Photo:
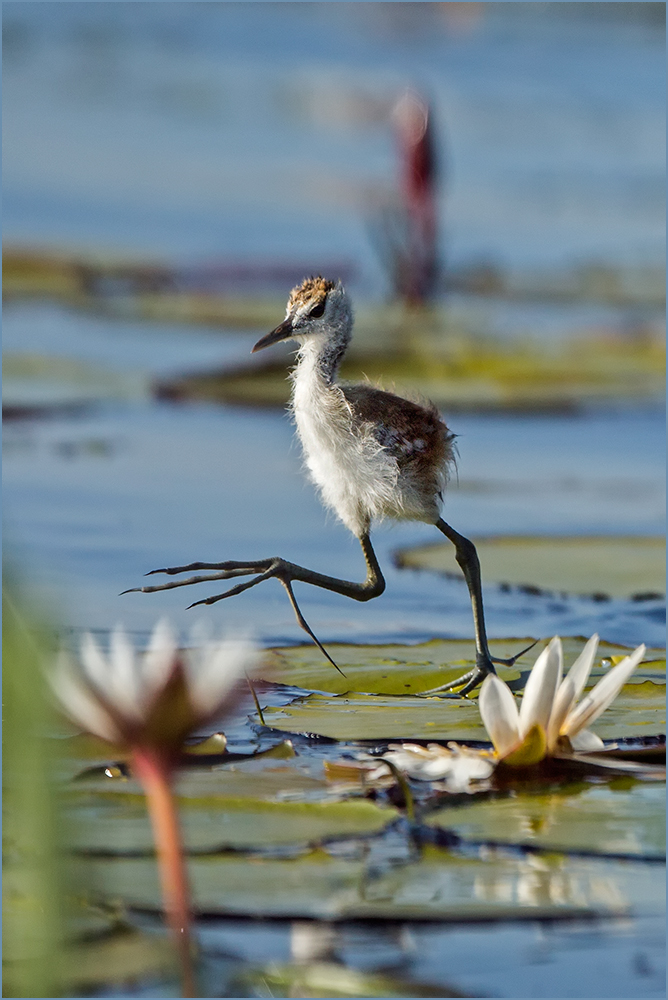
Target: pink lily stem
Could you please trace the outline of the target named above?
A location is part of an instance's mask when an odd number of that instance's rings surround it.
[[[171,759],[165,754],[150,748],[135,748],[133,752],[134,770],[144,788],[156,846],[164,906],[167,919],[176,941],[182,973],[182,997],[196,997],[192,958],[190,895],[182,840],[177,809],[171,781],[173,769]]]

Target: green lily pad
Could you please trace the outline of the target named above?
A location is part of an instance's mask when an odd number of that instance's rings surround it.
[[[647,592],[665,593],[666,550],[664,537],[614,537],[610,536],[576,537],[542,537],[508,536],[474,539],[487,582],[579,594],[602,594],[615,598],[623,598]],[[395,557],[399,567],[430,570],[461,578],[461,571],[455,561],[453,546],[447,542],[400,550]]]
[[[316,691],[279,708],[266,708],[263,713],[266,725],[288,733],[312,733],[340,740],[419,739],[448,740],[488,740],[474,699],[433,697],[413,697],[452,681],[474,665],[472,641],[439,639],[416,645],[369,645],[329,644],[328,648],[346,676],[338,674],[315,647],[307,645],[274,649],[266,660],[266,678]],[[665,650],[647,650],[646,661],[640,664],[614,703],[592,728],[604,739],[654,735],[665,731]],[[608,671],[610,662],[630,652],[626,647],[602,642],[599,647],[599,658],[590,675],[589,688]],[[521,691],[542,643],[526,655],[527,666],[499,669],[499,673],[516,690]],[[493,654],[501,656],[529,645],[530,639],[493,640],[490,644]],[[585,641],[578,637],[562,639],[566,669],[581,652]]]
[[[167,937],[126,929],[70,948],[66,954],[67,980],[80,988],[103,986],[108,989],[111,984],[134,984],[137,980],[158,977],[176,978],[178,971],[174,949]]]
[[[288,732],[312,733],[340,740],[427,739],[440,740],[488,740],[476,702],[463,699],[419,698],[388,697],[360,694],[348,696],[334,696],[313,694],[278,709],[265,709],[264,714],[266,725]]]
[[[351,347],[341,367],[342,379],[357,382],[367,377],[373,384],[389,386],[401,395],[420,396],[450,409],[485,411],[544,412],[572,412],[587,403],[604,400],[663,398],[665,354],[661,345],[638,345],[578,337],[576,342],[564,342],[561,351],[545,351],[520,339],[501,345],[470,331],[455,330],[444,312],[425,310],[412,316],[392,308],[358,316]],[[288,369],[293,366],[292,358],[272,356],[263,360],[181,377],[159,384],[158,393],[171,398],[198,399],[233,404],[286,406],[289,399]]]
[[[364,800],[337,801],[337,790],[322,777],[318,780],[288,764],[271,767],[263,762],[249,762],[249,766],[189,771],[181,776],[177,786],[181,823],[186,850],[192,852],[210,852],[228,848],[249,849],[291,844],[304,846],[319,843],[324,839],[366,835],[380,831],[398,815],[395,809]],[[147,853],[153,851],[153,839],[143,794],[135,781],[119,779],[98,780],[78,784],[70,796],[68,844],[79,851],[113,853]]]
[[[282,731],[294,733],[313,733],[340,740],[428,739],[437,741],[458,740],[489,741],[475,700],[433,697],[427,698],[396,698],[359,694],[348,696],[334,696],[313,694],[280,708],[264,710],[266,724]],[[604,739],[618,739],[659,734],[665,730],[665,686],[648,680],[640,683],[627,684],[611,707],[593,724],[592,730]]]
[[[469,804],[442,809],[426,818],[428,825],[444,827],[469,840],[514,844],[531,844],[560,851],[578,850],[642,856],[664,855],[666,839],[665,785],[633,783],[630,788],[627,780],[618,784],[607,784],[565,787],[545,794],[518,793],[506,798],[479,799]]]
[[[310,963],[281,964],[273,963],[268,966],[249,969],[231,985],[246,996],[305,997],[352,998],[461,997],[468,996],[442,984],[431,986],[389,974],[356,970],[334,962],[314,962]]]
[[[665,732],[665,684],[660,685],[650,680],[641,681],[637,678],[635,683],[627,683],[611,706],[593,723],[591,729],[603,739],[620,739],[660,734]]]
[[[181,811],[181,825],[187,852],[212,852],[229,848],[249,849],[288,844],[304,845],[320,843],[323,839],[356,836],[378,832],[397,815],[391,808],[382,808],[363,800],[327,803],[274,803],[258,800],[220,798],[213,807],[207,808],[191,805]],[[123,801],[106,801],[79,813],[74,812],[70,818],[76,819],[76,826],[69,839],[74,848],[90,852],[147,853],[153,851],[153,838],[145,808],[142,803]]]
[[[293,919],[352,920],[370,918],[401,920],[559,919],[565,917],[623,914],[633,911],[657,911],[663,904],[664,885],[653,866],[642,863],[576,858],[560,855],[506,857],[491,849],[483,857],[455,855],[426,847],[417,861],[380,871],[375,867],[368,869],[365,861],[331,856],[319,849],[296,859],[245,858],[228,854],[190,858],[188,868],[196,913]],[[93,896],[126,906],[159,911],[162,906],[158,875],[153,858],[76,858],[74,871]]]
[[[263,662],[261,676],[267,680],[296,686],[309,690],[334,694],[361,693],[381,695],[412,695],[429,691],[456,679],[475,665],[475,649],[473,640],[436,639],[413,645],[395,644],[362,645],[327,643],[328,651],[346,676],[341,676],[312,644],[276,648],[269,651]],[[665,650],[651,649],[646,652],[646,661],[639,666],[633,676],[632,684],[644,679],[654,679],[665,684]],[[545,642],[540,642],[512,668],[499,667],[499,675],[508,682],[516,681],[530,669]],[[528,646],[533,641],[530,637],[490,640],[490,649],[494,656],[507,658]],[[600,677],[604,671],[600,660],[626,655],[631,650],[620,645],[600,642],[597,663],[592,672],[592,679]],[[568,668],[582,650],[585,641],[579,637],[562,637],[565,663]]]

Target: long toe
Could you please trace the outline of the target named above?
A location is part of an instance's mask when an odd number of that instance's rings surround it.
[[[481,681],[476,680],[478,668],[474,668],[458,678],[457,679],[435,688],[420,692],[420,696],[427,697],[436,694],[446,693],[467,685],[468,683],[474,681],[474,686]],[[462,692],[458,691],[456,697]]]
[[[505,659],[495,657],[491,657],[492,662],[503,666],[511,667],[525,654],[532,649],[537,644],[539,640],[536,640],[528,646],[513,656]]]
[[[465,697],[483,682],[490,672],[489,670],[484,670],[477,666],[474,670],[470,672],[473,676],[470,676],[462,689],[457,692],[460,697]],[[464,678],[459,679],[463,680]]]

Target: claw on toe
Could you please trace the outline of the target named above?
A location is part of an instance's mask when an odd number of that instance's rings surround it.
[[[531,650],[540,640],[534,640],[531,644],[510,658],[504,659],[495,657],[491,657],[492,662],[502,665],[510,667],[514,666],[518,659]]]

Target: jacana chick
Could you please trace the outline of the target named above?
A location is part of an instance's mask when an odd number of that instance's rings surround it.
[[[152,592],[209,581],[254,574],[254,578],[194,604],[210,604],[242,592],[271,577],[277,578],[285,587],[300,625],[334,664],[304,619],[292,591],[292,581],[302,581],[364,602],[380,595],[386,586],[370,540],[371,523],[386,518],[420,521],[435,525],[453,544],[471,596],[475,632],[476,668],[439,690],[462,687],[460,694],[467,694],[494,670],[493,662],[512,665],[520,655],[504,661],[490,656],[485,628],[479,560],[473,543],[449,526],[440,516],[446,485],[454,462],[453,437],[434,405],[421,405],[367,384],[344,385],[337,381],[339,366],[352,336],[353,318],[351,304],[342,284],[319,277],[309,277],[291,291],[284,321],[254,345],[253,353],[287,339],[298,342],[297,363],[292,372],[292,410],[308,470],[326,506],[332,509],[361,543],[368,572],[363,583],[346,581],[310,570],[277,557],[246,562],[196,563],[153,571],[170,575],[212,569],[214,573],[135,590]]]

